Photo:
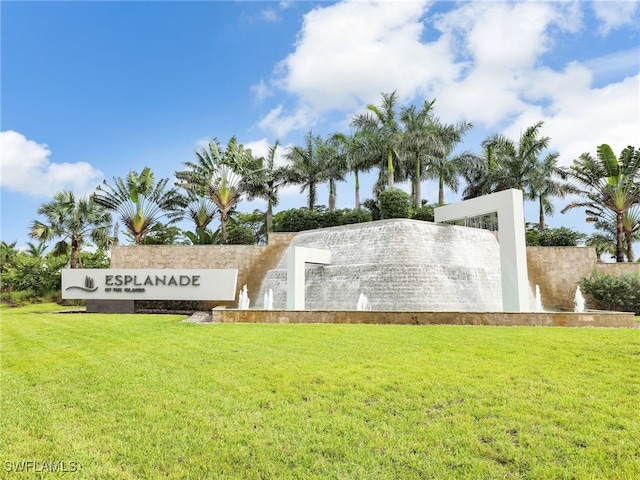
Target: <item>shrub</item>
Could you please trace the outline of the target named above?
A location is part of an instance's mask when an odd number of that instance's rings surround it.
[[[407,193],[399,189],[393,188],[381,192],[379,199],[379,206],[382,219],[403,218],[409,218],[411,215],[411,196]]]
[[[553,228],[546,228],[540,231],[537,224],[527,224],[526,237],[526,242],[528,246],[576,246],[586,238],[586,234],[565,227]]]
[[[310,211],[308,208],[292,209],[280,212],[274,214],[273,230],[277,232],[294,232],[365,222],[371,221],[371,214],[365,210],[340,209],[333,212],[328,212],[325,206],[319,206]]]
[[[238,245],[252,245],[256,243],[256,237],[253,231],[250,226],[246,225],[231,225],[227,230],[227,244]]]
[[[434,222],[434,207],[431,205],[422,205],[419,209],[414,209],[412,213],[411,218],[424,221]]]
[[[595,270],[590,277],[584,278],[580,281],[580,285],[585,294],[588,294],[596,303],[595,307],[599,309],[606,310],[633,312],[637,315],[640,315],[640,274],[633,273],[616,275],[608,274],[601,274]]]

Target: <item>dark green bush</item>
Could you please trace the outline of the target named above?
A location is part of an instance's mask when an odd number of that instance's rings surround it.
[[[240,225],[236,224],[234,225],[230,225],[227,230],[227,244],[236,245],[251,245],[256,244],[256,237],[253,231],[250,226],[246,225]]]
[[[413,210],[411,217],[413,219],[425,221],[434,222],[434,207],[431,205],[423,205],[419,208]]]
[[[586,234],[565,227],[553,228],[546,228],[540,231],[537,224],[527,224],[526,237],[526,242],[528,246],[576,246],[586,238]]]
[[[411,196],[402,190],[394,188],[391,188],[380,193],[379,198],[379,206],[382,219],[403,218],[410,218],[411,214]]]
[[[590,277],[584,278],[580,281],[580,286],[584,293],[593,299],[595,303],[594,307],[598,309],[605,310],[633,312],[640,316],[640,274],[622,274],[618,275],[602,274],[594,270]]]
[[[371,214],[365,210],[340,209],[333,212],[328,212],[325,206],[319,206],[310,211],[308,208],[292,209],[279,212],[274,215],[273,230],[277,232],[293,232],[351,224],[371,221]]]

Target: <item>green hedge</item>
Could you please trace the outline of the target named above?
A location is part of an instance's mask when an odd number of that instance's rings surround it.
[[[616,275],[606,274],[601,274],[597,271],[594,271],[589,278],[584,278],[580,281],[580,285],[584,293],[589,295],[595,302],[594,307],[598,309],[616,311],[633,312],[637,315],[640,315],[640,274],[633,273]]]
[[[325,206],[319,206],[311,210],[307,208],[291,209],[279,212],[274,215],[273,224],[273,231],[278,232],[296,232],[349,224],[368,222],[372,220],[371,213],[365,210],[340,209],[329,213]]]

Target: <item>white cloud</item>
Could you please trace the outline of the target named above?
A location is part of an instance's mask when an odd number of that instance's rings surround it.
[[[566,164],[582,152],[606,141],[619,150],[635,139],[640,128],[637,48],[623,51],[579,64],[569,57],[565,66],[551,68],[542,63],[565,38],[583,28],[583,10],[588,7],[580,2],[461,2],[440,13],[429,13],[426,2],[404,2],[346,1],[313,10],[306,15],[294,51],[279,64],[272,85],[290,93],[297,102],[291,110],[283,103],[273,108],[260,122],[260,126],[275,132],[280,137],[295,129],[308,129],[331,112],[339,112],[349,116],[367,103],[378,103],[382,92],[397,90],[402,103],[437,98],[437,113],[444,122],[455,122],[464,118],[479,128],[507,133],[515,138],[528,126],[540,120],[545,122],[543,134],[552,137],[552,144],[561,154],[561,161]],[[624,7],[628,17],[634,11]]]
[[[381,92],[397,90],[403,100],[413,99],[418,92],[425,92],[433,85],[447,82],[459,75],[459,67],[450,61],[449,47],[446,40],[429,44],[420,42],[425,29],[420,17],[426,12],[427,2],[346,1],[326,7],[319,7],[306,14],[294,51],[277,66],[274,85],[295,96],[298,102],[293,112],[285,111],[281,105],[277,107],[261,121],[261,126],[270,128],[280,135],[297,128],[306,128],[328,111],[353,111],[368,103],[378,101]]]
[[[599,33],[606,36],[610,31],[625,25],[633,25],[634,22],[637,22],[636,12],[639,4],[637,0],[626,0],[624,1],[595,1],[591,3],[597,18],[601,21],[599,28]]]
[[[266,8],[261,11],[261,13],[262,19],[268,22],[270,22],[275,23],[280,21],[281,19],[280,15],[278,13],[275,9],[271,8]]]
[[[262,102],[267,98],[273,95],[272,89],[267,85],[262,78],[259,83],[251,87],[251,91],[258,102]]]
[[[79,195],[84,195],[92,191],[103,178],[103,173],[86,162],[66,163],[54,163],[50,161],[51,152],[47,145],[28,140],[24,135],[11,130],[0,132],[1,170],[0,185],[8,190],[37,197],[49,197],[61,190],[70,190]]]

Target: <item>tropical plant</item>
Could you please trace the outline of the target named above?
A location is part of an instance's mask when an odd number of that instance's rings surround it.
[[[219,141],[215,138],[210,141],[207,149],[203,148],[196,154],[197,162],[185,162],[186,170],[176,172],[177,184],[186,189],[189,193],[209,198],[217,207],[220,215],[220,239],[222,244],[226,243],[226,223],[231,213],[244,196],[251,197],[256,190],[258,185],[263,185],[266,177],[261,159],[253,157],[251,150],[238,143],[236,137],[231,137],[224,150],[221,150]]]
[[[557,166],[559,154],[555,152],[549,154],[543,159],[537,159],[533,166],[533,170],[529,174],[528,189],[525,193],[525,198],[537,201],[539,206],[539,221],[538,223],[540,231],[545,230],[545,215],[553,215],[555,210],[554,205],[550,198],[563,198],[570,193],[575,193],[575,188],[570,184],[563,180],[567,178],[564,170]]]
[[[148,245],[180,245],[189,244],[182,230],[177,225],[166,225],[160,222],[156,222],[150,229],[147,235],[142,239],[141,244]]]
[[[44,253],[48,247],[44,242],[39,242],[37,245],[32,242],[27,242],[27,248],[25,252],[27,255],[33,258],[40,258],[44,256]]]
[[[378,106],[371,104],[367,105],[367,112],[355,116],[351,124],[357,129],[363,132],[367,138],[369,154],[386,163],[387,188],[394,188],[394,172],[395,166],[399,166],[399,148],[402,137],[402,130],[396,117],[398,99],[396,90],[390,94],[382,93],[382,104]],[[382,167],[381,173],[386,169]]]
[[[144,236],[148,234],[152,226],[162,218],[167,218],[169,224],[179,221],[183,218],[183,209],[187,202],[186,198],[173,188],[167,188],[168,178],[162,179],[156,183],[152,172],[149,167],[145,167],[140,174],[132,170],[128,174],[126,178],[114,177],[114,186],[109,185],[106,180],[98,186],[95,195],[95,202],[110,210],[118,213],[123,224],[136,245],[141,244]]]
[[[585,245],[589,247],[594,247],[596,252],[596,260],[598,263],[602,262],[602,254],[608,253],[615,254],[615,242],[616,244],[615,236],[608,233],[592,233],[585,241]]]
[[[55,194],[52,201],[42,204],[37,211],[38,215],[42,215],[46,218],[45,222],[34,220],[30,228],[29,236],[42,242],[49,241],[55,238],[62,238],[54,246],[53,252],[66,253],[70,247],[70,267],[76,269],[79,265],[79,254],[83,245],[88,241],[92,241],[97,247],[106,248],[113,242],[113,238],[109,235],[112,225],[112,219],[110,213],[103,208],[95,196],[77,199],[72,191],[62,191]]]
[[[587,222],[595,222],[596,228],[604,229],[607,225],[615,225],[616,251],[616,262],[623,262],[625,254],[625,215],[628,211],[627,224],[629,230],[633,231],[633,214],[629,211],[640,203],[640,150],[630,146],[625,148],[617,159],[610,145],[604,144],[597,147],[597,154],[595,158],[589,153],[583,153],[579,158],[574,160],[570,168],[565,170],[567,175],[577,183],[576,190],[585,200],[572,202],[563,209],[562,213],[577,207],[586,207]],[[627,249],[628,261],[633,261],[632,252]]]
[[[265,214],[265,226],[267,235],[273,231],[273,208],[277,206],[279,202],[278,194],[280,189],[287,184],[286,168],[276,166],[276,157],[281,144],[277,139],[274,144],[269,147],[267,157],[263,159],[265,175],[265,180],[263,184],[259,184],[259,188],[254,192],[254,196],[261,198],[266,199],[267,203],[267,208]]]
[[[339,132],[334,133],[331,137],[331,140],[336,146],[340,152],[344,152],[346,163],[347,171],[354,174],[355,198],[355,209],[361,209],[360,192],[360,173],[365,173],[371,170],[377,163],[376,157],[369,154],[367,135],[361,130],[349,135]]]
[[[336,182],[341,181],[345,181],[345,176],[348,170],[348,152],[345,144],[341,138],[332,135],[326,140],[320,140],[317,149],[323,172],[323,176],[329,183],[329,191],[328,206],[329,212],[334,212],[336,208],[336,201],[337,193]]]
[[[307,190],[308,208],[314,210],[317,198],[317,186],[326,180],[323,160],[319,153],[320,146],[323,143],[321,137],[315,135],[310,131],[305,137],[305,143],[304,147],[296,146],[291,147],[285,156],[290,163],[286,171],[287,178],[287,182],[291,184],[300,185],[301,189],[301,193]]]

